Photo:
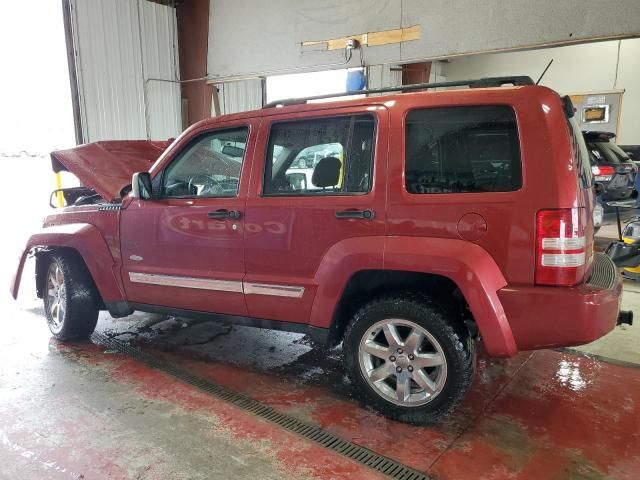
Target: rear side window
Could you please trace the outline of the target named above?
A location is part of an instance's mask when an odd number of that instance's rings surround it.
[[[518,190],[522,186],[521,160],[515,112],[509,106],[470,106],[464,107],[430,108],[411,111],[407,116],[406,123],[405,158],[405,184],[407,192],[415,194],[498,192]]]
[[[370,190],[375,140],[375,118],[367,114],[276,123],[271,128],[264,177],[264,195],[304,196],[309,195],[337,195],[366,193]]]

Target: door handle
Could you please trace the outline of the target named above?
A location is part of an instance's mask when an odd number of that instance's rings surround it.
[[[335,215],[337,219],[359,219],[372,220],[375,215],[373,210],[367,209],[365,210],[350,210],[336,211]]]
[[[241,212],[237,210],[220,209],[212,212],[208,212],[208,219],[225,219],[238,220],[241,216]]]

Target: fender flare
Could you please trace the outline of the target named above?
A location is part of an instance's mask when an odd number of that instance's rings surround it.
[[[68,248],[76,250],[82,257],[104,302],[125,301],[125,296],[117,274],[115,270],[116,264],[110,252],[109,248],[100,231],[93,225],[85,223],[75,223],[42,228],[38,233],[32,235],[27,242],[20,256],[18,265],[11,284],[11,293],[15,300],[17,297],[25,262],[29,254],[49,248]]]
[[[329,249],[315,275],[314,283],[319,286],[312,307],[310,325],[329,329],[338,302],[351,277],[359,271],[379,269],[423,273],[437,275],[447,278],[457,285],[469,306],[489,354],[498,357],[510,357],[518,353],[512,331],[497,292],[508,284],[501,271],[489,253],[477,244],[458,239],[411,237],[359,237],[343,240]]]

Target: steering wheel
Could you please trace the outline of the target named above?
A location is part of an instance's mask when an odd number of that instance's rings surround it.
[[[224,192],[222,185],[216,180],[210,176],[205,174],[196,174],[189,178],[188,185],[188,191],[198,196],[218,196],[223,194]],[[196,184],[202,185],[202,188],[199,193]]]

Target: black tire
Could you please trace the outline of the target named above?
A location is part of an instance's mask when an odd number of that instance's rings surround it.
[[[83,261],[77,254],[71,252],[63,254],[52,254],[47,268],[43,294],[44,308],[49,328],[55,338],[62,341],[85,340],[92,334],[96,326],[99,312],[99,297],[94,282]],[[51,294],[53,284],[51,279],[59,271],[59,293],[57,297]],[[58,305],[58,310],[54,307],[59,298]]]
[[[435,303],[426,297],[408,293],[385,296],[369,302],[357,311],[346,330],[343,345],[343,351],[348,372],[362,402],[390,418],[413,424],[425,424],[437,422],[447,417],[462,400],[473,379],[475,364],[475,345],[466,327],[455,312]],[[382,321],[389,319],[412,322],[425,330],[437,341],[446,361],[444,379],[440,390],[434,397],[423,404],[414,406],[399,405],[390,401],[365,378],[364,367],[361,367],[360,346],[364,336],[375,335],[369,330]],[[419,390],[419,386],[411,380],[410,391]]]

